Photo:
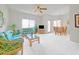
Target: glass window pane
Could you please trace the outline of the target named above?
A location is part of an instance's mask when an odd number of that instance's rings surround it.
[[[53,21],[53,26],[56,27],[57,25],[57,21]]]
[[[22,20],[22,28],[30,28],[35,27],[35,20],[23,19]]]
[[[57,22],[57,26],[60,27],[61,27],[61,20],[58,20]]]
[[[50,21],[48,19],[48,32],[50,32]]]
[[[29,20],[26,19],[22,19],[22,28],[28,28],[29,26]]]
[[[30,27],[35,27],[35,20],[30,20]]]

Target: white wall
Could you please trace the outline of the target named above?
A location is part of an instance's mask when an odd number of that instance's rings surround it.
[[[47,21],[50,20],[51,22],[51,33],[53,30],[53,21],[56,20],[61,20],[62,21],[63,25],[67,25],[67,20],[69,20],[69,13],[63,15],[59,14],[61,15],[52,15],[52,16],[47,14],[43,16],[44,24],[46,25],[45,29],[46,27],[46,31],[48,30],[47,27],[48,29],[47,25],[48,27]]]
[[[44,21],[44,17],[40,15],[36,15],[38,16],[30,14],[21,12],[19,11],[10,9],[9,11],[10,13],[10,18],[9,23],[10,21],[9,25],[14,24],[18,25],[17,26],[17,29],[21,29],[22,27],[22,19],[25,19],[23,18],[27,19],[31,19],[36,21],[37,26],[40,25],[45,25],[45,31],[47,31],[46,27],[47,29],[47,24],[45,19]]]
[[[21,29],[22,27],[22,19],[31,19],[36,21],[36,25],[38,21],[38,16],[37,16],[30,14],[21,12],[14,10],[10,10],[10,22],[9,20],[10,24],[8,25],[15,24],[17,25],[17,29]]]
[[[14,23],[16,24],[18,29],[21,29],[21,24],[22,18],[31,19],[36,20],[36,24],[38,25],[42,24],[40,25],[45,25],[45,29],[46,33],[48,30],[48,26],[47,21],[50,20],[52,22],[54,20],[59,20],[59,19],[63,21],[65,23],[69,18],[69,14],[67,13],[63,15],[52,15],[52,16],[47,14],[41,15],[38,16],[37,14],[37,16],[35,15],[30,14],[21,12],[19,11],[13,10],[11,9],[9,10],[10,14],[10,22],[9,20],[10,24],[9,24],[10,26],[13,22]],[[51,25],[51,32],[52,30],[52,24]]]
[[[79,14],[79,5],[72,5],[70,8],[70,21],[71,19],[70,23],[71,21],[69,28],[70,26],[70,40],[74,42],[78,42],[79,44],[79,28],[75,28],[75,14]]]
[[[6,5],[1,5],[0,3],[0,11],[4,12],[3,13],[4,23],[3,27],[0,28],[0,31],[2,31],[6,30],[7,27],[9,23],[8,24],[9,18],[9,14],[8,9]]]

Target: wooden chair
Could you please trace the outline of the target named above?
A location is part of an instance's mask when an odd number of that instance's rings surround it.
[[[67,27],[66,26],[63,26],[59,27],[53,27],[54,29],[55,35],[59,35],[57,34],[62,35],[67,34]]]

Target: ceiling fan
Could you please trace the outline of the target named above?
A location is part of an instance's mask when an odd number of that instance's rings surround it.
[[[47,8],[45,7],[42,6],[44,5],[35,5],[34,11],[37,12],[43,13],[46,9],[47,11]]]

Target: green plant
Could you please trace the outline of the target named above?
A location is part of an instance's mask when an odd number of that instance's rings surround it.
[[[16,24],[12,24],[10,27],[11,30],[16,31]]]
[[[10,31],[11,29],[13,31],[13,35],[16,35],[17,33],[16,28],[16,24],[12,24],[10,27]]]

